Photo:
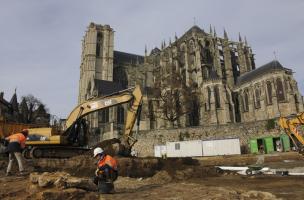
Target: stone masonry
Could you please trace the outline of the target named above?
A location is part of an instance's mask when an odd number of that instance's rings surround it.
[[[215,125],[201,127],[183,128],[171,129],[163,130],[163,129],[147,131],[141,131],[138,135],[138,142],[134,145],[134,149],[138,154],[139,157],[145,157],[154,156],[154,145],[164,145],[168,142],[195,140],[223,139],[226,138],[239,138],[241,145],[241,149],[243,153],[248,153],[248,143],[251,138],[254,138],[266,136],[280,136],[281,131],[277,128],[271,130],[267,130],[266,123],[267,125],[267,121],[256,121],[258,122],[236,123],[238,124],[221,125],[213,126]]]

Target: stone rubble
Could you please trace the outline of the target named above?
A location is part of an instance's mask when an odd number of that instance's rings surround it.
[[[63,172],[59,172],[49,173],[51,172],[37,173],[30,173],[29,180],[30,183],[28,187],[28,192],[36,198],[39,199],[69,199],[94,199],[96,196],[97,187],[90,178],[84,178],[74,177],[67,173]]]

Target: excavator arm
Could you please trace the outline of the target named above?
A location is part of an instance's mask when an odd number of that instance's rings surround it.
[[[282,128],[291,139],[298,150],[302,152],[303,151],[304,143],[304,138],[302,134],[298,131],[298,127],[301,125],[304,125],[304,112],[300,113],[295,116],[291,117],[280,117],[279,122],[280,127]],[[300,147],[299,148],[299,143],[302,146]]]
[[[130,103],[130,107],[128,109],[126,117],[125,126],[123,134],[121,141],[124,145],[131,145],[129,140],[133,137],[131,137],[132,130],[136,120],[142,101],[142,95],[141,91],[140,86],[135,86],[137,87],[127,89],[107,96],[93,99],[85,102],[79,105],[71,112],[66,121],[66,132],[68,132],[73,125],[78,121],[87,115],[91,113],[111,107],[126,103]]]

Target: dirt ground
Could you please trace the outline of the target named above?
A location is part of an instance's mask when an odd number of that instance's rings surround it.
[[[265,199],[272,199],[276,198],[287,199],[303,199],[304,191],[303,189],[304,185],[304,181],[303,177],[287,177],[261,176],[249,177],[228,175],[230,176],[212,177],[208,177],[200,179],[190,179],[186,181],[171,182],[163,185],[145,185],[130,189],[128,189],[124,186],[118,187],[116,195],[106,196],[110,199],[120,199],[125,197],[128,199],[202,199],[237,199],[238,195],[237,194],[245,193],[249,191],[269,192],[275,196],[265,195]],[[134,183],[129,185],[138,185],[139,180],[133,180]],[[248,199],[263,199],[261,196],[253,197]]]
[[[118,159],[121,167],[121,175],[115,183],[115,194],[103,195],[100,197],[97,192],[89,192],[92,199],[151,199],[218,199],[303,199],[304,193],[304,177],[300,176],[281,176],[267,175],[245,176],[229,174],[217,174],[214,168],[215,165],[231,165],[254,164],[258,156],[246,155],[244,156],[226,156],[190,159],[172,159],[164,160],[152,158],[141,159],[141,158],[132,159],[126,158]],[[42,169],[50,171],[56,171],[60,169],[70,173],[74,171],[74,176],[89,177],[94,169],[94,159],[80,157],[67,160],[42,160],[28,163],[28,166],[31,171],[43,171]],[[30,183],[28,176],[22,177],[15,176],[9,177],[4,177],[5,173],[6,161],[0,161],[0,199],[28,199],[39,198],[35,196],[29,191]],[[304,161],[302,157],[295,153],[278,154],[268,155],[264,158],[265,166],[284,168],[304,167]],[[69,196],[65,199],[85,199],[78,196]]]

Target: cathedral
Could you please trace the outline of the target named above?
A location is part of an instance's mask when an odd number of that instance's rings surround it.
[[[78,100],[79,104],[93,96],[101,96],[139,84],[144,94],[140,129],[144,130],[180,127],[202,126],[249,122],[271,119],[297,113],[303,111],[303,99],[293,75],[293,71],[281,65],[279,61],[275,60],[258,67],[255,64],[254,54],[246,39],[240,36],[238,41],[230,41],[225,30],[223,37],[218,37],[215,29],[211,29],[207,32],[197,26],[192,27],[180,37],[175,36],[174,40],[167,43],[163,41],[160,48],[155,47],[149,53],[146,48],[143,56],[114,50],[114,30],[108,25],[101,25],[90,22],[82,42],[82,52],[80,70],[79,95]],[[108,132],[122,129],[127,107],[122,105],[90,114],[87,118],[91,127],[98,132]]]

